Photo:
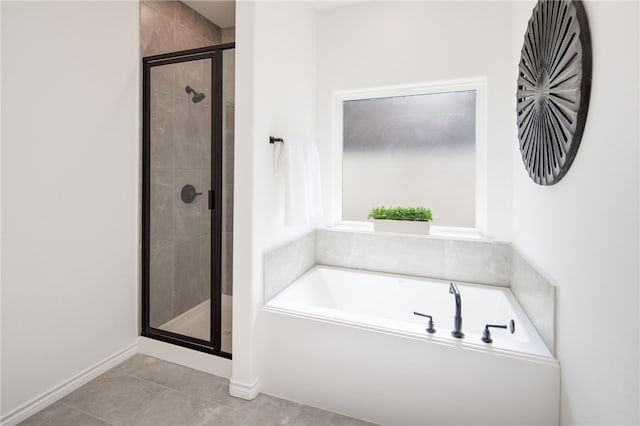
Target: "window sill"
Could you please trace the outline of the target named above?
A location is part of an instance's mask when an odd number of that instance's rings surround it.
[[[429,235],[402,233],[389,233],[385,232],[385,234],[390,234],[411,237],[450,239],[470,240],[481,241],[493,241],[487,237],[476,229],[468,228],[431,226]],[[335,225],[322,228],[331,231],[358,232],[365,233],[375,233],[372,222],[342,222]]]

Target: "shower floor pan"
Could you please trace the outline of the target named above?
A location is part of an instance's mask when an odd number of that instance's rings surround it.
[[[210,318],[211,306],[210,299],[207,300],[160,326],[159,329],[208,341],[210,338]],[[222,350],[226,352],[231,352],[232,344],[232,335],[231,331],[232,317],[232,296],[222,295]]]

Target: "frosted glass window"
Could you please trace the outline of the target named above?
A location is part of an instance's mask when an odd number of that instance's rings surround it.
[[[343,101],[343,186],[342,215],[344,221],[365,221],[371,208],[375,206],[423,206],[432,209],[435,226],[475,227],[476,183],[476,90],[461,91]]]

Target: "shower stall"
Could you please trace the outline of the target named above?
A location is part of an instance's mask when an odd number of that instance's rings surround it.
[[[148,337],[229,358],[231,354],[233,187],[234,60],[235,44],[226,44],[147,57],[143,58],[143,146],[142,335]]]

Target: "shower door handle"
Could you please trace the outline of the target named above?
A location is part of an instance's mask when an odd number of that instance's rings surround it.
[[[213,210],[214,208],[214,190],[209,190],[208,193],[208,209]]]

